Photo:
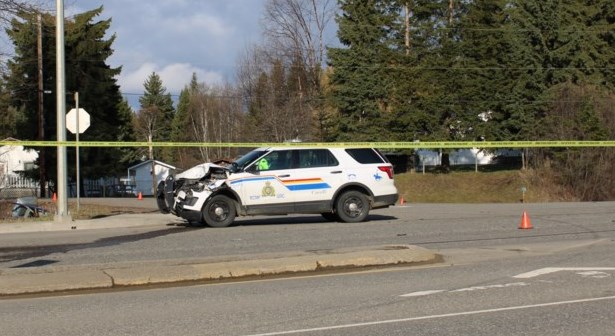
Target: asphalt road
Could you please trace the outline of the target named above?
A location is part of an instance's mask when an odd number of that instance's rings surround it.
[[[3,335],[312,335],[603,335],[612,335],[615,328],[615,250],[613,234],[601,229],[589,238],[584,232],[576,239],[552,240],[553,236],[567,238],[569,234],[535,235],[534,231],[521,233],[532,236],[529,241],[508,245],[509,239],[495,241],[490,238],[493,233],[485,232],[474,240],[487,244],[460,248],[457,242],[438,243],[447,259],[445,263],[420,267],[378,269],[349,273],[325,274],[290,278],[152,289],[34,298],[16,298],[0,300],[0,317]]]
[[[80,230],[60,232],[42,232],[0,235],[0,268],[31,267],[141,262],[153,260],[173,260],[181,258],[207,258],[220,259],[260,254],[300,251],[325,252],[332,249],[397,244],[416,245],[435,250],[459,248],[463,249],[542,242],[572,241],[612,237],[615,230],[615,203],[611,202],[590,203],[508,204],[468,205],[417,204],[374,211],[367,222],[347,224],[326,222],[319,216],[247,217],[238,219],[236,227],[219,229],[190,227],[175,224],[98,230]],[[523,210],[528,212],[533,230],[518,230]]]
[[[107,230],[91,230],[0,235],[0,268],[43,268],[49,265],[85,265],[99,263],[136,263],[183,258],[212,258],[296,251],[325,251],[336,248],[394,244],[417,245],[435,250],[444,256],[444,263],[421,267],[376,269],[365,271],[227,283],[39,297],[15,297],[0,300],[0,318],[3,335],[262,335],[409,335],[611,335],[615,329],[615,220],[615,203],[557,203],[549,204],[443,205],[413,205],[375,211],[368,222],[353,224],[329,223],[316,216],[241,218],[237,227],[222,229],[196,228],[175,225],[153,226]],[[528,211],[533,230],[518,230],[522,211]]]

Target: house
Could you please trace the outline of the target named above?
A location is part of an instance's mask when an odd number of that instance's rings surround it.
[[[154,196],[155,188],[159,182],[166,179],[169,175],[173,175],[175,173],[176,167],[157,160],[147,160],[128,168],[127,181],[134,186],[134,193],[140,193],[144,196]]]
[[[0,175],[16,175],[21,172],[35,168],[35,162],[38,157],[38,152],[32,149],[25,149],[24,146],[18,144],[19,140],[12,138],[3,139],[3,142],[15,141],[16,145],[5,145],[0,147]]]
[[[19,140],[12,138],[3,139],[3,142],[8,142],[15,141],[15,145],[5,145],[0,147],[0,188],[37,188],[38,184],[34,181],[21,177],[19,173],[36,168],[35,163],[38,157],[38,152],[32,149],[25,149],[23,145],[19,145]]]
[[[451,166],[460,165],[491,165],[497,163],[497,159],[506,158],[517,158],[521,156],[521,151],[517,150],[503,149],[497,149],[492,151],[488,150],[483,150],[475,148],[462,149],[454,150],[449,153],[449,161]],[[418,170],[422,170],[422,167],[427,166],[436,166],[442,164],[442,152],[433,150],[420,149],[416,151],[417,158],[416,165]]]

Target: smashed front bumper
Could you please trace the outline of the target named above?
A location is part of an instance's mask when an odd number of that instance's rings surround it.
[[[166,180],[159,183],[157,191],[157,204],[160,212],[166,214],[170,213],[187,220],[191,222],[202,222],[202,214],[201,210],[208,199],[211,197],[215,190],[219,189],[224,183],[221,179],[205,185],[201,183],[192,184],[193,188],[183,185],[188,182],[184,179],[176,180],[170,175]]]

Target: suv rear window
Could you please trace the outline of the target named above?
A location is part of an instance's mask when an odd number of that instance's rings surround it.
[[[369,148],[357,148],[353,149],[346,149],[345,151],[354,159],[358,162],[362,164],[385,163],[387,163],[383,156],[379,155],[376,150]]]
[[[325,149],[311,149],[307,150],[298,150],[297,152],[299,156],[298,158],[299,162],[299,168],[307,168],[322,167],[337,166],[339,163],[333,154],[329,150]]]

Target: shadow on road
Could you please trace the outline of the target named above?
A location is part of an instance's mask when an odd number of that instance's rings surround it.
[[[0,248],[0,262],[8,262],[34,258],[38,258],[55,253],[65,253],[76,250],[103,247],[116,246],[125,243],[155,238],[172,234],[181,233],[185,231],[174,228],[166,228],[168,229],[128,235],[108,237],[102,238],[90,243],[51,245],[46,245],[19,247],[12,247]],[[49,265],[58,261],[41,259],[30,262],[20,265],[11,268],[39,267]]]
[[[270,225],[298,225],[331,223],[335,223],[325,219],[319,215],[307,215],[305,216],[287,216],[273,217],[253,219],[249,217],[240,218],[235,222],[235,226],[247,226]],[[398,219],[397,217],[380,215],[369,215],[366,221],[389,221]],[[348,225],[353,223],[344,223]]]

